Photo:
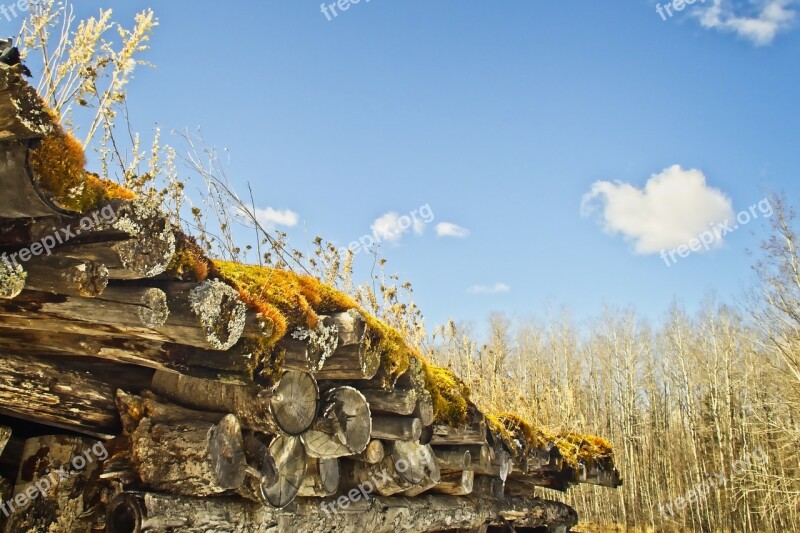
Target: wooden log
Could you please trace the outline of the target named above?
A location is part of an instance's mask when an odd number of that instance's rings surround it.
[[[297,495],[299,497],[325,497],[334,495],[338,492],[340,484],[340,476],[339,459],[319,459],[308,457],[306,473]]]
[[[297,435],[304,432],[313,422],[316,414],[318,390],[314,378],[308,373],[293,371],[284,372],[280,382],[271,390],[262,388],[256,385],[235,385],[200,379],[158,370],[153,377],[152,388],[155,392],[176,403],[195,409],[235,414],[245,428],[266,433],[275,433],[282,432],[288,435]]]
[[[441,424],[433,426],[433,435],[431,445],[482,445],[486,443],[486,424],[483,422],[461,427],[453,427]]]
[[[297,328],[285,335],[276,345],[275,351],[280,354],[284,367],[304,371],[310,371],[315,373],[323,367],[326,361],[336,350],[339,341],[338,330],[332,318],[327,316],[321,316],[315,329]]]
[[[186,422],[205,422],[211,424],[219,424],[227,415],[223,413],[207,412],[189,409],[164,401],[149,390],[142,391],[141,395],[131,394],[121,390],[117,390],[116,397],[116,403],[122,423],[124,433],[131,434],[138,426],[142,419],[147,418],[153,423],[170,424]]]
[[[129,533],[179,531],[183,533],[263,533],[270,531],[314,533],[364,533],[411,533],[476,529],[485,524],[504,526],[540,528],[573,527],[578,523],[577,513],[566,504],[535,498],[511,498],[495,501],[467,496],[424,495],[417,498],[365,498],[356,492],[352,498],[345,497],[341,506],[338,500],[299,499],[285,509],[279,510],[263,507],[248,501],[231,499],[198,499],[151,493],[123,493],[115,497],[108,506],[106,523],[109,533]]]
[[[131,436],[131,457],[137,473],[145,485],[156,490],[190,496],[210,496],[239,488],[244,482],[246,463],[243,448],[243,439],[240,424],[234,415],[227,415],[217,424],[202,422],[159,423],[147,418],[143,419]]]
[[[4,255],[0,261],[0,299],[12,299],[17,297],[22,291],[25,285],[26,279],[26,274],[21,265],[13,265],[5,259]]]
[[[447,449],[440,447],[434,447],[433,451],[440,469],[445,472],[460,471],[468,470],[472,462],[470,449]]]
[[[429,427],[433,425],[435,416],[433,401],[430,392],[425,388],[417,390],[417,404],[413,413],[414,416],[420,419],[424,427]]]
[[[376,492],[383,496],[390,496],[406,491],[424,483],[429,478],[438,482],[440,473],[433,454],[429,446],[423,446],[417,443],[397,441],[390,444],[391,453],[387,453],[381,462],[374,464],[352,462],[352,470],[348,472],[345,487],[357,487],[362,483],[368,481],[373,485]]]
[[[73,230],[76,235],[57,250],[58,255],[83,260],[90,260],[107,266],[110,279],[130,280],[151,278],[165,272],[176,251],[176,239],[168,218],[159,208],[146,200],[113,200],[80,218],[76,217],[67,222],[68,229]],[[52,235],[52,228],[36,227],[33,231]],[[88,219],[92,224],[82,224]]]
[[[476,474],[500,478],[503,482],[507,479],[512,467],[512,460],[510,454],[509,454],[503,450],[495,450],[495,455],[488,465],[482,464],[480,462],[473,465],[472,468]]]
[[[505,482],[502,480],[496,477],[475,474],[473,485],[473,494],[479,496],[496,500],[500,500],[504,499]]]
[[[22,77],[17,66],[10,66],[0,63],[0,141],[41,138],[55,131],[53,120],[45,108],[35,89],[28,84]],[[2,183],[7,187],[11,183]]]
[[[272,438],[263,434],[250,431],[244,431],[244,450],[247,463],[246,471],[247,475],[244,485],[237,490],[238,494],[253,501],[264,502],[264,491],[278,482],[279,476],[274,457],[270,454],[269,445]]]
[[[420,438],[422,430],[422,426],[420,420],[416,418],[393,416],[372,416],[372,425],[371,438],[376,439],[399,441],[411,441],[418,442]]]
[[[246,320],[246,307],[238,293],[230,286],[218,280],[209,280],[199,285],[188,283],[168,283],[161,287],[167,295],[168,305],[170,312],[165,324],[155,329],[175,342],[212,350],[228,350],[236,344],[243,333]]]
[[[441,480],[441,472],[436,459],[430,446],[426,445],[421,448],[425,451],[425,458],[422,463],[423,467],[423,476],[421,481],[417,483],[411,488],[403,492],[404,496],[416,497],[437,485]]]
[[[272,442],[269,447],[270,454],[274,461],[277,474],[276,482],[268,486],[263,486],[261,493],[264,502],[274,508],[281,509],[290,504],[296,497],[305,477],[307,465],[307,457],[300,438],[287,436],[278,436]]]
[[[387,391],[374,389],[363,389],[362,392],[370,406],[371,413],[387,413],[401,415],[405,416],[412,415],[417,406],[417,395],[414,389],[408,390],[396,389]]]
[[[442,473],[441,478],[439,483],[431,489],[431,493],[444,494],[455,496],[465,496],[471,494],[473,490],[474,480],[474,472],[471,470],[463,470],[445,473]]]
[[[4,426],[0,426],[0,455],[2,455],[12,435],[12,429],[8,427]]]
[[[369,443],[364,451],[351,457],[352,459],[371,464],[375,464],[381,461],[385,456],[385,448],[383,442],[374,438]]]
[[[77,333],[65,333],[43,329],[13,329],[13,323],[11,328],[0,327],[0,348],[23,353],[33,347],[40,351],[56,356],[91,358],[101,359],[114,362],[141,366],[157,370],[176,372],[198,378],[241,384],[252,383],[252,361],[242,356],[215,351],[198,354],[196,350],[185,346],[118,336],[85,335]],[[36,327],[45,328],[49,323],[41,320]],[[0,326],[6,326],[5,321],[0,318]]]
[[[321,415],[309,430],[302,435],[302,440],[308,454],[313,457],[330,459],[358,454],[364,451],[369,443],[372,426],[372,420],[369,407],[363,395],[357,390],[351,387],[346,386],[332,389],[324,394]]]
[[[145,381],[150,379],[151,371],[134,367],[122,367],[99,361],[88,364],[82,364],[66,359],[51,360],[39,357],[34,353],[17,354],[4,350],[0,356],[0,374],[3,378],[0,382],[0,413],[50,426],[74,431],[102,438],[110,438],[120,430],[115,401],[116,388],[138,388]]]
[[[25,285],[25,290],[30,290],[86,298],[93,298],[101,295],[108,285],[108,270],[104,265],[90,261],[75,260],[54,256],[44,256],[31,261],[26,264],[27,279]]]
[[[19,532],[59,531],[81,533],[89,533],[92,527],[91,512],[91,497],[89,484],[100,463],[108,457],[108,452],[103,443],[83,438],[60,436],[44,436],[28,439],[25,443],[21,465],[14,489],[14,500],[5,502],[10,512],[4,531]]]
[[[118,332],[142,336],[156,340],[171,340],[167,337],[156,333],[148,328],[161,326],[165,321],[169,312],[165,295],[160,289],[137,287],[108,287],[99,298],[86,298],[49,294],[42,292],[26,291],[19,295],[14,301],[0,307],[0,314],[10,320],[22,318],[33,320],[30,328],[48,329],[49,319],[62,319],[68,322],[66,327],[60,327],[57,320],[53,320],[55,331],[71,331],[79,332],[90,331],[97,325],[106,325]],[[76,322],[71,329],[68,324]]]

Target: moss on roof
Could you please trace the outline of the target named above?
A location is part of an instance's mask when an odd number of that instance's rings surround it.
[[[103,202],[113,199],[134,199],[133,193],[114,182],[85,171],[86,161],[82,145],[71,135],[58,126],[54,134],[41,139],[37,147],[30,152],[29,162],[33,171],[38,186],[48,194],[60,207],[81,213],[100,206]]]

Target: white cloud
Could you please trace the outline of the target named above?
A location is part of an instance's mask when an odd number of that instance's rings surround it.
[[[492,286],[474,285],[468,289],[468,292],[472,294],[493,294],[506,293],[510,291],[510,286],[504,283],[496,283]]]
[[[594,183],[590,192],[583,196],[581,210],[584,217],[598,212],[599,222],[607,232],[614,234],[618,233],[634,243],[635,252],[641,254],[654,253],[664,249],[674,249],[689,242],[709,229],[710,225],[721,223],[734,217],[731,201],[721,190],[707,186],[705,175],[698,170],[684,170],[677,164],[658,174],[652,175],[642,190],[628,183],[601,181]],[[722,239],[718,238],[711,246],[718,247],[722,245]]]
[[[264,208],[266,209],[256,208],[255,211],[255,216],[257,221],[262,225],[266,227],[284,226],[291,227],[295,226],[299,220],[299,215],[289,209],[277,210],[271,207]]]
[[[443,222],[436,225],[436,232],[438,237],[444,237],[465,238],[470,235],[470,231],[467,229],[452,223],[447,222]]]
[[[373,234],[383,240],[394,243],[398,242],[404,234],[411,230],[416,234],[423,234],[425,223],[417,218],[406,215],[399,216],[396,212],[389,212],[382,215],[375,220],[371,227]]]
[[[791,27],[797,12],[791,7],[798,0],[751,0],[749,9],[743,7],[741,3],[730,0],[713,0],[713,4],[707,8],[699,12],[699,19],[703,27],[733,32],[739,36],[749,40],[759,47],[770,44],[778,33]]]

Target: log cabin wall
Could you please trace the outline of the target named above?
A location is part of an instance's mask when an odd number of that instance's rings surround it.
[[[84,213],[72,211],[42,186],[30,163],[31,153],[42,139],[59,130],[34,92],[12,67],[0,66],[0,262],[0,482],[2,531],[108,531],[114,533],[185,531],[252,532],[294,531],[391,532],[519,530],[567,531],[578,522],[574,509],[536,496],[537,487],[565,490],[580,482],[615,488],[622,483],[610,457],[595,461],[565,458],[554,442],[540,442],[525,434],[512,419],[489,420],[471,403],[467,422],[455,426],[435,417],[433,400],[416,363],[390,381],[370,336],[368,318],[353,308],[320,316],[314,330],[288,330],[273,346],[283,361],[279,372],[264,380],[254,348],[275,329],[231,284],[217,278],[190,282],[167,272],[182,236],[156,208],[134,198],[109,200]],[[69,235],[60,228],[81,228],[81,218],[95,216],[92,228]],[[115,214],[114,221],[97,218],[102,209]],[[54,229],[60,233],[58,247],[49,244]],[[48,474],[53,471],[66,472],[61,480]]]

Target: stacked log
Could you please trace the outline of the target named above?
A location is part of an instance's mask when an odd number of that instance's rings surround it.
[[[87,461],[73,476],[9,517],[2,531],[264,531],[277,529],[283,531],[444,531],[505,524],[523,527],[570,527],[578,520],[569,506],[533,498],[532,487],[576,483],[619,484],[612,465],[588,464],[576,469],[566,465],[554,445],[541,449],[524,442],[524,458],[507,447],[489,429],[483,414],[471,403],[467,424],[455,427],[437,419],[422,363],[413,358],[404,374],[391,377],[381,365],[383,356],[365,317],[358,309],[320,314],[313,328],[291,326],[268,354],[256,348],[273,333],[274,324],[256,311],[230,283],[214,277],[192,281],[166,272],[182,237],[158,209],[144,200],[111,200],[84,214],[68,211],[40,185],[27,160],[40,139],[56,130],[31,89],[9,68],[0,64],[0,182],[5,192],[0,204],[0,413],[41,436],[13,441],[15,454],[5,449],[14,427],[0,427],[0,460],[19,467],[17,479],[0,480],[4,503],[42,479],[47,468],[58,469],[82,454]],[[55,246],[41,244],[62,228],[76,231]],[[90,463],[85,451],[100,443],[109,452]],[[263,368],[280,360],[281,371],[266,373]],[[91,229],[80,225],[87,218],[94,220]]]

